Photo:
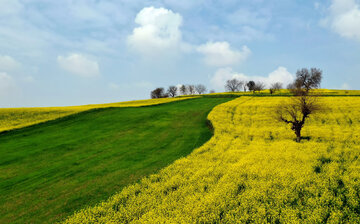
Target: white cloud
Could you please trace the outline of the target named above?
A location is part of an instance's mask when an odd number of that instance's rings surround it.
[[[181,47],[181,37],[182,35],[180,29],[179,29],[182,23],[182,16],[179,14],[167,9],[163,8],[146,7],[141,10],[137,15],[135,21],[139,26],[139,27],[134,28],[133,32],[128,38],[128,45],[133,49],[143,54],[148,55],[156,55],[167,51],[176,50]]]
[[[204,54],[205,58],[204,59],[205,63],[211,66],[225,66],[237,64],[243,62],[251,53],[250,49],[246,46],[243,46],[242,51],[240,51],[234,50],[230,48],[230,44],[227,42],[208,42],[205,44],[201,45],[197,47],[197,51],[203,54]]]
[[[218,69],[210,81],[211,85],[218,90],[223,89],[224,86],[227,80],[234,78],[236,78],[234,77],[241,79],[237,76],[240,75],[244,75],[242,74],[237,74],[233,72],[231,68],[221,68],[219,69]]]
[[[234,72],[231,68],[222,68],[218,69],[210,81],[212,86],[218,91],[222,91],[227,80],[235,78],[241,80],[246,81],[250,81],[250,80],[263,82],[267,87],[273,83],[278,82],[280,82],[285,86],[294,81],[294,75],[289,72],[288,72],[286,68],[280,66],[274,71],[270,73],[269,73],[267,77],[261,76],[249,76],[242,73],[238,73]]]
[[[358,1],[352,0],[333,0],[329,10],[330,15],[326,18],[321,21],[321,24],[331,28],[335,32],[339,34],[340,36],[348,38],[355,39],[360,41],[360,5]]]
[[[5,55],[0,55],[0,71],[12,71],[18,69],[20,67],[20,63],[16,61],[16,60],[9,56]]]
[[[77,75],[83,77],[95,77],[100,76],[99,66],[98,62],[90,59],[83,55],[79,54],[71,54],[68,56],[58,56],[57,59],[58,65],[63,69],[75,75]]]
[[[289,72],[287,70],[285,67],[280,66],[274,71],[270,73],[269,73],[268,77],[264,78],[262,81],[269,85],[276,82],[280,82],[284,84],[284,87],[289,84],[293,82],[295,78],[296,77]],[[260,80],[261,82],[261,79]]]

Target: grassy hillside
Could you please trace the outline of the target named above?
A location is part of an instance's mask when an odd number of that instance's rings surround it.
[[[99,108],[120,107],[136,107],[154,105],[165,103],[193,98],[193,96],[188,97],[174,98],[163,98],[157,99],[141,100],[122,102],[116,103],[98,104],[94,104],[79,106],[52,107],[45,107],[23,108],[0,108],[0,132],[6,131],[27,126],[32,125],[51,120],[53,120],[73,114],[82,112],[87,110]]]
[[[186,155],[209,139],[211,134],[206,124],[206,117],[209,111],[216,105],[230,100],[225,98],[198,98],[155,106],[136,108],[112,108],[91,110],[52,121],[5,133],[0,134],[0,223],[49,223],[58,221],[77,210],[104,200],[130,183],[134,183],[142,177],[155,172],[179,158]]]
[[[289,99],[282,97],[242,97],[216,107],[208,116],[215,126],[215,133],[212,139],[185,158],[180,159],[157,173],[141,180],[141,182],[127,187],[106,202],[80,212],[69,218],[65,223],[229,223],[360,223],[360,97],[342,97],[338,96],[319,99],[327,110],[322,113],[314,114],[304,128],[303,135],[308,138],[300,143],[294,141],[294,136],[289,127],[274,120],[271,115],[275,106]]]

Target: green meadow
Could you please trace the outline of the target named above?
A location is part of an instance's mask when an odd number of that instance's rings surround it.
[[[130,108],[113,108],[95,109],[44,123],[0,134],[0,223],[50,223],[60,221],[80,209],[97,204],[119,191],[126,185],[136,182],[143,177],[156,172],[179,158],[187,155],[210,139],[212,132],[206,120],[207,115],[214,106],[228,101],[233,98],[199,98],[153,106]]]

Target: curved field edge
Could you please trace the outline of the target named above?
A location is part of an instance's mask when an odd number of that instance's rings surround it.
[[[98,104],[94,104],[79,106],[52,107],[45,107],[23,108],[0,108],[0,133],[33,125],[57,119],[74,114],[83,112],[88,110],[104,108],[119,107],[135,107],[150,106],[173,102],[195,98],[193,95],[188,97],[166,98],[144,100],[128,101],[116,103]]]
[[[177,161],[155,174],[143,179],[139,183],[128,186],[105,202],[93,207],[82,210],[67,219],[64,223],[246,223],[250,222],[257,223],[360,223],[360,136],[360,97],[323,97],[321,103],[329,108],[325,112],[312,116],[302,133],[308,138],[299,144],[293,141],[294,137],[287,126],[273,120],[269,115],[277,104],[287,100],[280,97],[242,97],[232,101],[216,106],[208,116],[215,128],[215,134],[209,141],[188,156]]]
[[[126,108],[106,108],[87,111],[44,123],[0,135],[0,203],[0,223],[49,223],[62,220],[75,211],[88,205],[94,205],[121,190],[124,186],[137,181],[143,177],[156,172],[181,157],[185,156],[208,140],[213,134],[208,128],[206,121],[207,115],[215,105],[231,100],[224,98],[219,99],[197,98],[182,101],[146,107]]]

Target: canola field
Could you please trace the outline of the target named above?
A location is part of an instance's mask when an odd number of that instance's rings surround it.
[[[266,90],[256,91],[254,94],[252,91],[242,92],[244,91],[236,92],[231,92],[215,93],[205,94],[208,96],[230,95],[241,96],[292,96],[293,94],[287,89],[282,89],[277,91],[272,94],[270,94],[270,90],[268,89],[264,89]],[[313,94],[323,96],[360,96],[360,90],[343,90],[323,89],[315,89],[311,91]]]
[[[178,160],[159,172],[141,180],[139,183],[131,185],[99,205],[82,210],[67,219],[64,223],[267,223],[360,223],[360,97],[321,97],[320,101],[325,110],[320,113],[312,115],[303,129],[304,140],[299,144],[294,141],[295,136],[287,125],[276,121],[272,116],[275,106],[287,100],[287,97],[248,97],[244,96],[215,107],[208,116],[215,129],[214,136],[205,144],[186,157]]]
[[[92,109],[114,107],[137,107],[154,105],[187,99],[195,97],[182,97],[180,98],[163,98],[157,99],[141,100],[122,102],[116,103],[98,104],[94,104],[79,106],[53,107],[45,107],[23,108],[0,108],[0,132],[24,127],[47,121],[56,119],[73,114],[85,111]]]

